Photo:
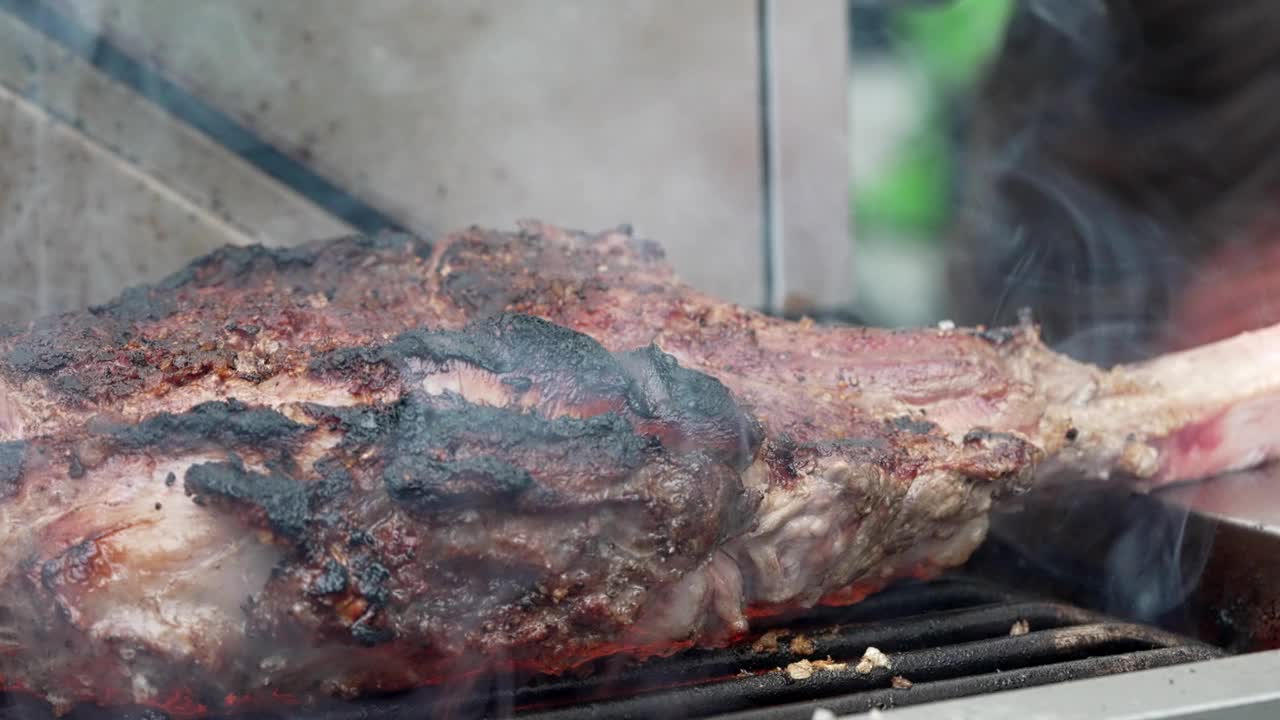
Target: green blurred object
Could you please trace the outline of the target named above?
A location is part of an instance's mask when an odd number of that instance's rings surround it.
[[[1000,43],[1014,5],[1012,0],[955,0],[939,9],[898,11],[894,24],[902,48],[910,54],[911,60],[919,64],[936,91],[947,91],[965,87],[971,84],[987,59]]]
[[[888,229],[927,232],[943,223],[949,189],[948,184],[950,159],[944,136],[937,121],[928,121],[923,129],[917,130],[899,151],[887,173],[857,192],[853,203],[856,221],[861,228],[879,227]]]
[[[875,182],[855,191],[853,206],[858,228],[883,228],[920,237],[933,237],[945,220],[950,192],[951,160],[945,111],[951,97],[972,87],[986,61],[1000,44],[1015,0],[955,0],[942,8],[898,11],[892,20],[901,59],[919,71],[927,104],[918,129],[911,133],[887,172]]]

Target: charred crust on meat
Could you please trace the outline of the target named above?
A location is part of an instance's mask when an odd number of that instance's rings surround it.
[[[621,477],[641,464],[656,449],[653,440],[636,434],[625,418],[613,412],[586,418],[563,417],[549,418],[534,413],[465,404],[440,407],[412,394],[401,401],[393,418],[394,436],[385,444],[387,463],[383,476],[388,493],[400,502],[409,502],[420,508],[468,506],[485,498],[509,498],[538,486],[530,472],[497,458],[496,454],[528,457],[533,463],[541,453],[552,453],[571,462],[574,457],[589,458],[614,477]],[[542,487],[536,499],[551,500],[555,493],[550,488]],[[469,445],[485,448],[481,455],[467,455]],[[609,475],[595,474],[597,480],[607,481]]]
[[[258,271],[281,271],[298,268],[309,268],[315,264],[320,249],[314,244],[268,248],[259,244],[243,246],[225,246],[193,262],[186,268],[166,278],[160,285],[167,289],[176,289],[186,286],[205,287],[242,282]]]
[[[302,406],[303,411],[318,423],[339,430],[342,435],[341,448],[350,449],[370,446],[380,441],[394,430],[399,408],[397,404],[342,407],[333,407],[310,403]]]
[[[632,379],[628,400],[633,411],[645,417],[658,418],[670,409],[681,415],[691,414],[706,417],[723,417],[738,414],[738,408],[727,388],[717,379],[709,375],[680,366],[675,358],[652,344],[644,348],[620,354],[618,359]]]
[[[356,587],[362,597],[375,606],[382,606],[387,602],[389,595],[388,583],[392,576],[390,571],[383,565],[376,561],[365,559],[358,563],[356,574]]]
[[[128,288],[117,298],[107,303],[91,306],[88,311],[96,317],[107,318],[128,325],[149,321],[159,320],[169,316],[175,309],[173,298],[156,291],[170,289],[162,283],[160,286],[140,286]]]
[[[19,490],[22,477],[22,472],[27,450],[27,442],[22,440],[0,442],[0,500],[15,496]]]
[[[211,401],[196,406],[181,414],[160,413],[134,425],[116,428],[108,434],[119,448],[132,450],[151,448],[182,449],[202,446],[276,448],[286,447],[309,428],[290,419],[275,410],[250,407],[232,398],[226,401]]]
[[[713,376],[680,366],[675,357],[662,351],[655,344],[645,348],[617,355],[618,360],[630,377],[627,395],[628,407],[638,415],[663,421],[669,427],[684,429],[698,439],[692,443],[714,451],[741,467],[753,458],[764,437],[764,428],[758,420],[743,413],[727,387]],[[683,438],[674,438],[678,451]]]
[[[591,293],[604,289],[597,266],[607,258],[592,247],[592,237],[579,233],[554,231],[558,237],[552,239],[536,227],[528,227],[513,235],[476,229],[454,236],[441,258],[442,278],[440,293],[474,317],[488,316],[529,303],[549,302],[558,306],[587,301]],[[567,264],[560,273],[539,273],[528,270],[541,264],[544,253]],[[642,258],[644,249],[641,243],[632,241],[628,245]]]
[[[919,435],[925,435],[929,434],[937,429],[937,425],[932,422],[911,417],[912,416],[901,416],[891,420],[890,423],[895,429],[906,432]]]
[[[428,360],[440,364],[456,361],[499,375],[520,371],[522,376],[533,374],[568,373],[586,391],[608,394],[621,394],[627,388],[627,379],[613,357],[597,342],[583,333],[529,315],[504,314],[476,322],[459,331],[419,329],[407,331],[382,347],[346,348],[330,352],[312,361],[312,370],[320,372],[346,371],[354,364],[389,364],[400,367],[410,358]]]
[[[54,375],[50,381],[50,385],[55,389],[68,396],[81,397],[87,395],[89,390],[88,382],[79,375],[68,373]]]
[[[316,508],[326,505],[351,491],[354,481],[349,471],[337,461],[332,459],[322,459],[313,464],[313,469],[319,476],[319,480],[308,483],[308,496],[311,507]]]
[[[407,332],[381,347],[346,348],[325,354],[310,365],[314,372],[349,374],[355,365],[381,364],[406,369],[408,358],[427,360],[440,367],[458,362],[493,374],[515,393],[526,393],[537,384],[570,388],[571,398],[616,398],[641,418],[657,420],[670,430],[662,440],[677,447],[691,440],[671,434],[678,430],[690,433],[698,444],[710,439],[741,464],[751,459],[763,436],[761,424],[743,414],[728,389],[715,377],[680,366],[674,357],[653,346],[613,355],[590,336],[539,318],[518,314],[504,314],[479,321],[459,331],[421,329]],[[328,413],[346,424],[351,421],[335,410]]]
[[[372,615],[366,614],[355,621],[350,628],[352,638],[362,646],[371,647],[392,641],[396,635],[391,629],[374,627],[371,623]]]
[[[61,586],[83,582],[89,579],[92,574],[95,561],[99,559],[99,550],[96,538],[90,537],[82,540],[56,556],[40,564],[40,580],[43,587],[50,592],[56,592]]]
[[[169,472],[166,477],[164,482],[167,487],[171,487],[175,485],[177,480],[176,474],[172,472]]]
[[[993,441],[1007,441],[1022,442],[1021,439],[1008,433],[999,432],[995,432],[985,428],[974,428],[967,432],[963,437],[962,442],[966,445],[973,445]]]
[[[41,374],[51,374],[63,368],[73,360],[71,353],[54,348],[50,340],[37,335],[24,342],[21,342],[6,354],[5,361],[10,368],[17,371]]]
[[[565,417],[549,418],[536,413],[527,413],[501,408],[465,404],[437,406],[411,394],[400,402],[394,419],[396,451],[412,453],[458,444],[470,439],[483,442],[486,446],[502,449],[537,449],[561,443],[579,443],[594,452],[602,453],[598,458],[620,468],[635,467],[642,459],[642,453],[652,448],[651,443],[634,432],[625,418],[613,412],[585,418]]]
[[[415,247],[415,252],[421,250],[420,245],[426,245],[428,254],[430,254],[430,243],[411,234],[392,230],[383,230],[372,233],[348,236],[344,241],[357,248],[363,250],[387,251],[402,250],[408,248],[411,244]]]
[[[86,470],[78,454],[74,452],[69,454],[68,463],[68,476],[73,479],[80,479],[85,476]]]
[[[510,377],[504,377],[501,382],[505,385],[511,388],[516,392],[522,394],[529,391],[533,387],[533,382],[530,378],[522,376],[514,376]]]
[[[1070,442],[1074,442],[1079,436],[1079,432],[1077,428],[1072,427],[1067,429],[1065,433],[1065,437],[1066,441]]]
[[[976,336],[995,346],[1002,346],[1014,340],[1019,334],[1019,329],[1008,327],[998,327],[996,328],[985,328],[976,332]]]
[[[349,577],[345,567],[332,558],[328,558],[325,562],[321,573],[307,589],[307,594],[313,596],[321,596],[339,593],[347,588]]]
[[[254,336],[261,332],[261,326],[254,324],[240,324],[233,321],[224,325],[224,329],[228,332],[234,332],[243,334],[249,336]]]
[[[196,500],[219,499],[247,505],[261,512],[273,531],[285,537],[296,540],[301,538],[310,520],[309,499],[304,484],[279,474],[263,474],[247,470],[238,456],[233,456],[229,462],[194,465],[187,470],[184,480],[185,491]]]
[[[481,507],[515,496],[533,485],[534,481],[528,471],[492,457],[479,457],[450,461],[416,458],[395,458],[383,473],[387,489],[392,498],[400,502],[431,509]]]

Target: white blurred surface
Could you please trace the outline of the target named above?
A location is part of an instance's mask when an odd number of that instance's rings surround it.
[[[54,0],[59,6],[315,169],[418,230],[439,232],[475,223],[505,227],[526,216],[590,230],[628,223],[665,246],[680,275],[703,289],[752,306],[763,300],[755,3],[748,0],[634,0],[600,3],[589,0],[487,0],[467,3],[397,0],[352,3],[339,0]],[[798,258],[788,262],[787,285],[824,305],[848,301],[852,292],[848,215],[847,114],[845,89],[847,32],[844,3],[837,0],[779,4],[778,65],[784,69],[783,170],[788,184],[786,230]]]

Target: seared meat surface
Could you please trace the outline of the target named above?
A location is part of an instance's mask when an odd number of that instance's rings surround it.
[[[0,674],[7,686],[36,691],[58,704],[133,702],[212,708],[225,697],[278,693],[304,697],[403,689],[486,670],[561,672],[606,654],[646,655],[721,643],[746,633],[752,614],[858,599],[899,577],[931,574],[963,562],[983,538],[992,501],[1027,488],[1036,468],[1166,483],[1268,459],[1278,448],[1259,428],[1279,418],[1276,329],[1139,366],[1103,372],[1047,352],[1031,329],[894,331],[820,327],[771,319],[699,294],[675,280],[656,246],[620,230],[590,236],[532,223],[515,234],[472,229],[434,241],[395,236],[347,238],[284,250],[229,247],[155,287],[134,289],[109,305],[4,331],[0,349]]]

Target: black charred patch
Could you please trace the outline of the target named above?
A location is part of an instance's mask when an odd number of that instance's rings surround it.
[[[348,493],[354,485],[354,481],[349,471],[338,462],[333,460],[321,460],[314,463],[313,467],[320,479],[308,484],[308,493],[310,504],[313,509],[321,507]]]
[[[391,641],[395,636],[394,632],[387,628],[374,627],[370,615],[364,615],[351,625],[350,630],[352,638],[362,646],[371,647]]]
[[[819,443],[814,446],[821,454],[831,454],[852,451],[888,451],[892,449],[891,445],[885,438],[877,437],[870,438],[844,438],[832,441]]]
[[[654,430],[671,450],[709,450],[738,463],[751,459],[763,438],[761,424],[742,413],[728,389],[715,377],[680,366],[675,358],[654,346],[614,355],[589,336],[538,318],[519,314],[505,314],[475,323],[460,331],[412,330],[383,346],[339,349],[314,360],[312,371],[345,375],[373,363],[403,369],[410,357],[440,365],[459,363],[492,373],[514,392],[523,393],[538,385],[545,399],[553,396],[557,402],[588,405],[615,398],[641,418],[656,420],[663,426]],[[369,416],[369,410],[312,409],[339,421],[351,435],[348,444],[374,439],[385,419]]]
[[[452,461],[412,458],[396,458],[385,468],[384,477],[388,492],[395,500],[431,509],[455,509],[486,506],[521,493],[534,484],[532,476],[525,470],[491,457],[480,457]]]
[[[0,442],[0,499],[6,499],[16,494],[20,488],[23,465],[25,458],[27,446],[26,441],[14,441]]]
[[[99,549],[95,538],[87,538],[70,547],[59,555],[41,564],[40,570],[41,582],[47,591],[56,592],[61,585],[82,583],[91,576],[95,562],[99,557]]]
[[[497,452],[567,447],[578,453],[589,453],[593,460],[621,469],[637,467],[644,460],[644,453],[652,448],[650,441],[636,434],[627,420],[614,412],[585,418],[567,417],[547,418],[536,413],[467,404],[436,406],[411,395],[398,403],[396,420],[396,450],[410,455],[474,443]]]
[[[34,336],[19,343],[6,354],[5,361],[12,369],[23,372],[47,374],[56,372],[72,362],[73,356],[68,352],[56,348],[48,338]]]
[[[532,383],[535,377],[565,377],[582,393],[620,395],[627,390],[629,381],[622,367],[598,342],[583,333],[531,316],[516,314],[504,314],[474,323],[460,331],[416,329],[401,334],[390,343],[379,347],[345,348],[328,353],[313,361],[311,368],[319,372],[343,371],[355,364],[388,364],[400,368],[408,358],[427,360],[440,364],[456,361],[499,375],[517,372],[521,374],[512,380],[518,385],[524,382]]]
[[[423,252],[425,247],[425,253],[429,256],[431,249],[430,242],[407,233],[387,230],[368,234],[351,236],[339,242],[345,242],[358,249],[379,251],[402,250],[412,246],[415,252]]]
[[[169,316],[175,309],[173,298],[165,293],[157,292],[156,288],[144,285],[126,289],[119,297],[107,303],[91,306],[88,311],[97,318],[108,318],[126,324],[132,324],[159,320]]]
[[[204,287],[227,284],[232,285],[242,284],[258,271],[278,271],[310,268],[316,261],[319,251],[315,245],[267,248],[259,244],[244,246],[226,246],[192,262],[188,267],[175,273],[159,283],[157,287],[170,290],[190,285]]]
[[[606,475],[621,478],[645,462],[647,455],[655,449],[651,440],[636,433],[625,418],[613,412],[587,418],[562,417],[550,418],[511,409],[456,403],[433,404],[415,396],[408,396],[397,405],[394,420],[395,434],[383,447],[386,459],[383,475],[387,491],[394,499],[420,509],[464,507],[505,500],[533,491],[550,491],[535,480],[541,466],[556,467],[561,474],[571,474],[575,466],[602,482],[608,482]]]
[[[632,410],[645,417],[657,418],[667,414],[690,414],[708,417],[721,417],[738,413],[738,409],[726,387],[714,377],[680,366],[675,357],[662,351],[655,344],[645,348],[621,354],[619,359],[630,372],[633,383],[627,397]]]
[[[985,428],[975,428],[967,432],[963,438],[964,445],[971,445],[988,442],[1010,442],[1021,445],[1026,442],[1015,435],[1008,433],[992,431]]]
[[[302,536],[310,520],[309,500],[305,485],[292,478],[278,474],[261,474],[247,470],[237,456],[229,462],[195,465],[188,469],[184,482],[185,491],[198,501],[214,498],[241,503],[261,511],[274,531],[295,541]]]
[[[330,557],[325,563],[323,570],[320,575],[307,589],[307,594],[314,596],[321,596],[339,593],[346,589],[349,577],[345,567]]]
[[[1016,338],[1019,332],[1016,328],[1006,327],[984,329],[976,332],[977,336],[982,339],[993,345],[1001,346],[1011,341]]]
[[[674,357],[651,345],[645,348],[618,355],[619,361],[627,370],[631,381],[627,394],[628,405],[637,415],[662,421],[670,427],[687,434],[689,444],[739,464],[749,462],[763,440],[764,430],[760,423],[742,412],[727,387],[710,375],[680,366]]]
[[[521,376],[507,377],[502,379],[502,383],[511,388],[518,393],[524,393],[532,388],[533,383],[530,378]]]
[[[534,238],[522,237],[519,242],[511,242],[511,237],[486,235],[476,231],[454,239],[443,254],[441,264],[450,268],[442,283],[443,294],[457,306],[473,316],[484,316],[499,312],[508,306],[519,292],[516,288],[526,268],[537,267],[542,248],[540,242]]]
[[[89,394],[90,387],[88,382],[84,378],[77,375],[68,373],[53,376],[49,384],[56,390],[69,396],[84,396]]]
[[[360,563],[356,579],[356,588],[362,596],[373,605],[378,606],[385,605],[390,593],[388,586],[392,573],[383,565],[375,561],[366,560]]]
[[[898,430],[915,434],[926,435],[937,429],[937,425],[931,422],[919,419],[909,416],[901,416],[890,421],[891,425]]]
[[[1065,439],[1069,442],[1074,442],[1078,438],[1079,432],[1077,428],[1072,427],[1067,430],[1065,434]]]
[[[255,448],[277,448],[286,446],[310,428],[290,419],[274,410],[249,407],[235,399],[203,403],[181,414],[161,413],[135,425],[114,429],[108,433],[117,446],[127,449],[160,448],[181,449],[211,445],[230,448],[244,446]]]
[[[261,326],[254,324],[240,324],[233,321],[223,326],[225,331],[239,333],[251,337],[256,335],[261,332]]]
[[[69,458],[68,463],[68,474],[71,479],[80,479],[85,476],[86,470],[78,454],[72,453]]]
[[[396,419],[396,408],[392,406],[378,405],[343,407],[333,407],[314,404],[308,404],[302,407],[306,413],[316,421],[339,431],[343,437],[341,447],[349,449],[369,446],[381,441],[394,430]]]

